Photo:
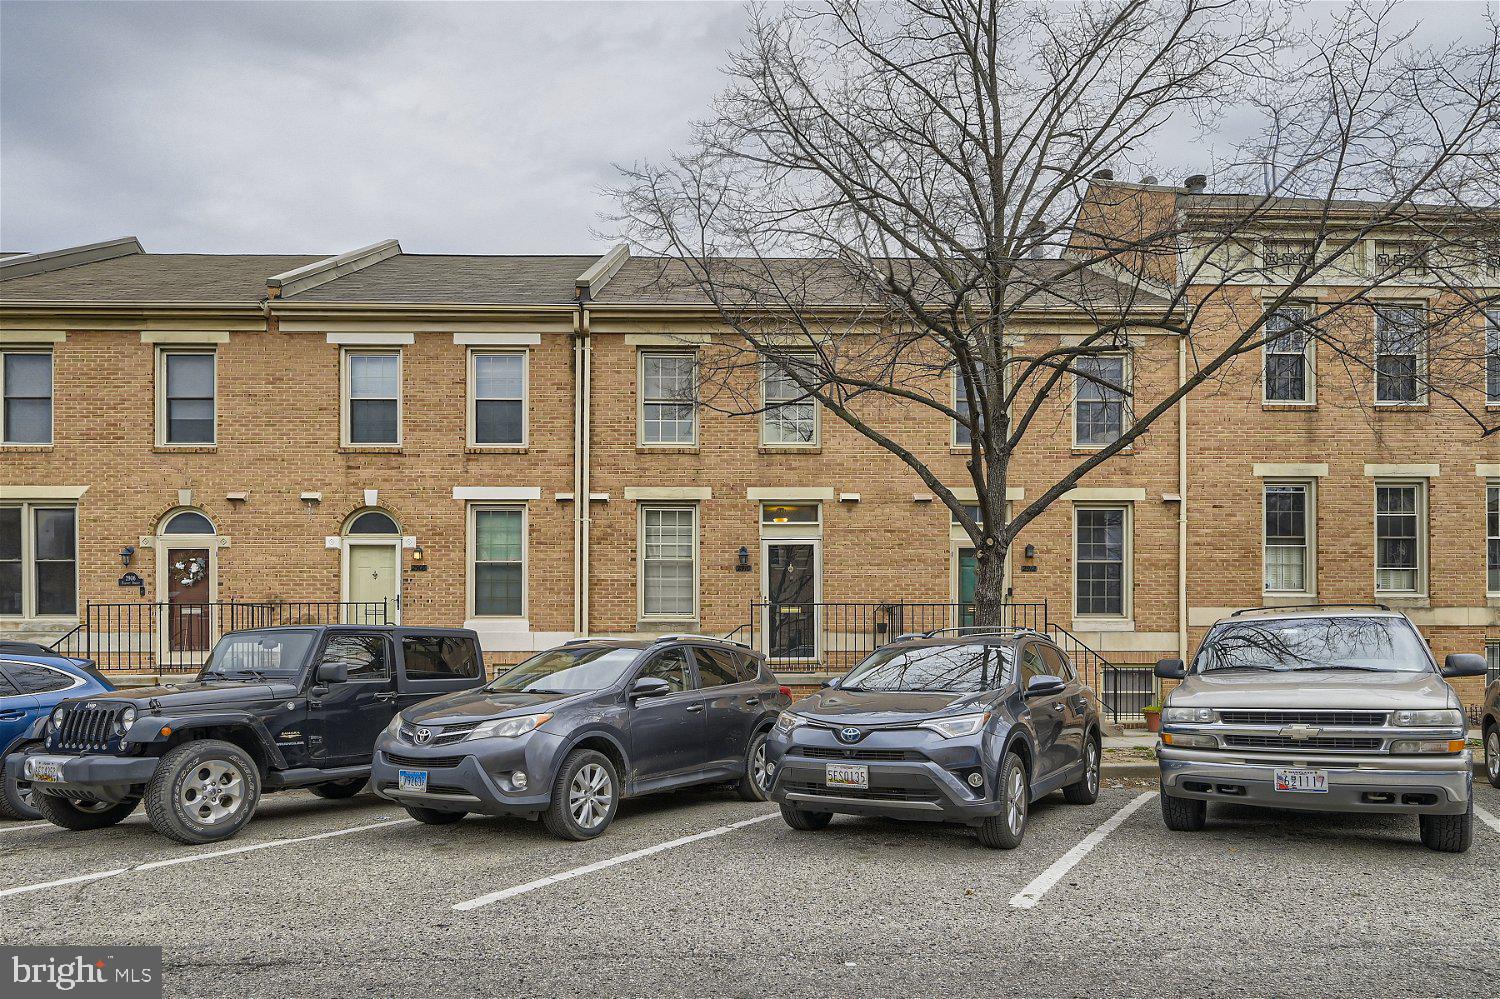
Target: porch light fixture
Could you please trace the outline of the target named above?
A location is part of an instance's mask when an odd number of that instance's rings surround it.
[[[419,545],[411,549],[410,557],[413,563],[421,563],[424,559],[424,554],[423,550]]]
[[[132,546],[126,546],[119,552],[123,566],[127,567],[131,565],[136,548]]]
[[[751,571],[749,559],[749,552],[747,547],[743,546],[739,549],[738,553],[735,571],[740,572],[747,572]]]
[[[1031,560],[1035,558],[1036,554],[1036,549],[1034,544],[1027,543],[1024,548],[1024,555],[1026,559]]]

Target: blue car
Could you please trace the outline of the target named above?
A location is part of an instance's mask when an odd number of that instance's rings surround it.
[[[61,657],[42,646],[18,642],[0,642],[0,771],[4,771],[4,761],[11,753],[24,751],[40,741],[42,728],[54,707],[62,701],[114,690],[114,686],[94,669],[90,661]],[[42,816],[32,805],[29,784],[17,780],[0,780],[0,818],[21,819],[38,819]]]

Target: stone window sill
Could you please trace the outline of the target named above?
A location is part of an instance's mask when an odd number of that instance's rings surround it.
[[[644,445],[638,444],[635,451],[639,454],[700,454],[700,448],[695,445]]]
[[[1318,408],[1317,403],[1270,402],[1262,402],[1262,411],[1271,412],[1315,412]]]
[[[152,453],[165,454],[211,454],[217,451],[217,445],[159,445],[152,447]]]
[[[346,454],[399,455],[403,453],[403,448],[399,446],[346,446],[339,447],[339,453]]]
[[[525,454],[529,452],[529,447],[525,445],[470,445],[464,450],[469,454]]]
[[[0,444],[0,453],[46,453],[52,451],[55,445],[50,444]]]
[[[758,454],[765,455],[796,455],[800,454],[813,455],[822,455],[822,446],[814,445],[768,445],[762,444],[757,449]]]

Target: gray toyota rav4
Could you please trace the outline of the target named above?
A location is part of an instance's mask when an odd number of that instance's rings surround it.
[[[1161,660],[1156,671],[1159,677],[1182,680],[1164,702],[1159,756],[1163,821],[1173,831],[1202,830],[1210,801],[1313,811],[1416,814],[1422,843],[1433,850],[1462,853],[1470,847],[1473,820],[1472,769],[1461,702],[1444,678],[1485,674],[1484,658],[1473,654],[1451,654],[1441,670],[1422,636],[1404,615],[1379,605],[1245,611],[1220,621],[1209,631],[1189,669],[1179,660]]]
[[[455,823],[469,813],[540,817],[549,832],[562,838],[582,841],[602,834],[614,818],[621,798],[694,785],[731,782],[746,801],[766,800],[765,736],[778,712],[790,703],[790,690],[780,687],[761,656],[747,646],[708,637],[678,635],[649,640],[575,640],[508,669],[480,690],[433,699],[401,712],[376,742],[372,784],[377,795],[399,802],[416,819],[429,824]]]

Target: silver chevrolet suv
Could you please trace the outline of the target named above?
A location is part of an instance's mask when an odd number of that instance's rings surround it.
[[[1423,845],[1442,852],[1467,852],[1473,835],[1472,765],[1461,702],[1444,678],[1485,674],[1483,656],[1453,653],[1440,671],[1426,642],[1406,616],[1380,605],[1307,607],[1242,611],[1218,622],[1207,634],[1190,668],[1174,658],[1158,662],[1156,676],[1181,681],[1164,702],[1159,753],[1162,816],[1169,830],[1185,832],[1204,828],[1208,803],[1216,801],[1312,811],[1417,814]]]

